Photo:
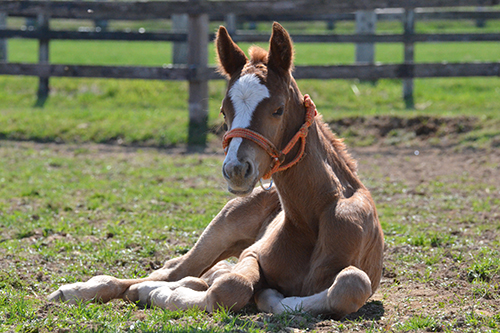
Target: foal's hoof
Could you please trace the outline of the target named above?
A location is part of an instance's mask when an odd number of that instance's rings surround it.
[[[80,302],[86,302],[90,301],[97,302],[101,302],[105,303],[114,298],[118,298],[125,290],[127,286],[119,283],[119,280],[113,277],[105,276],[96,276],[85,282],[79,282],[62,286],[55,292],[48,296],[48,301],[62,302],[66,302],[69,304],[76,304]]]
[[[47,300],[53,302],[65,302],[69,304],[76,304],[80,301],[86,301],[82,299],[78,292],[80,288],[84,283],[80,282],[63,286],[48,296]]]
[[[273,289],[264,289],[258,293],[255,297],[255,299],[258,309],[265,312],[278,314],[283,312],[285,310],[281,302],[285,298],[282,294],[277,291]]]
[[[47,299],[50,302],[65,302],[66,300],[63,292],[59,290],[56,290],[56,291],[50,294]]]

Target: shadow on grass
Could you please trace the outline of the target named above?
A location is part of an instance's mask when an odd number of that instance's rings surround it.
[[[372,301],[367,303],[356,312],[343,317],[341,321],[346,321],[367,320],[380,320],[384,314],[385,310],[381,301]]]
[[[286,331],[290,328],[305,329],[314,329],[318,327],[322,327],[325,319],[328,326],[333,324],[328,320],[334,320],[340,323],[344,322],[377,321],[383,317],[385,310],[381,301],[372,301],[367,303],[356,312],[339,319],[339,318],[333,315],[325,315],[315,316],[299,311],[286,312],[282,314],[272,314],[260,312],[254,304],[247,305],[239,315],[234,316],[228,316],[233,325],[240,328],[245,328],[252,327],[272,332]],[[221,322],[228,323],[227,318]]]

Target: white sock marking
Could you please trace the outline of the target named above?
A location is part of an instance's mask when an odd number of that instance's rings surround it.
[[[277,291],[273,289],[267,289],[262,291],[258,297],[257,302],[258,309],[264,311],[276,314],[279,314],[286,311],[304,311],[313,314],[328,313],[327,297],[328,289],[324,290],[324,291],[310,296],[302,297],[285,297]]]
[[[161,287],[151,291],[149,295],[151,304],[154,306],[170,310],[175,310],[179,309],[184,310],[195,307],[210,312],[214,311],[212,308],[208,308],[207,299],[207,291],[196,291],[188,288],[182,287],[172,290],[167,287]]]

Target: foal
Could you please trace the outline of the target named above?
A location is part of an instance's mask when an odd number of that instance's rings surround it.
[[[124,280],[106,276],[96,276],[88,281],[63,286],[49,296],[49,300],[75,302],[79,300],[108,301],[115,298],[172,309],[198,307],[211,312],[222,306],[237,311],[253,299],[260,310],[276,313],[297,309],[316,314],[329,314],[338,317],[357,311],[377,288],[381,277],[383,254],[383,235],[372,198],[357,176],[355,162],[346,151],[343,142],[334,136],[316,113],[315,106],[307,96],[302,96],[292,75],[293,48],[290,37],[280,24],[274,23],[269,52],[253,47],[250,60],[232,40],[224,27],[220,27],[216,42],[221,71],[229,80],[228,90],[221,109],[229,130],[224,139],[226,156],[222,170],[230,192],[240,196],[227,204],[208,226],[192,249],[183,256],[167,261],[164,267],[144,279]],[[277,185],[268,191],[254,188],[260,178],[271,178]],[[232,256],[240,257],[238,263],[231,267],[223,261]]]

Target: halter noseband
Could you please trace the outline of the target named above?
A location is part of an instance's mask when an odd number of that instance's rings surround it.
[[[265,179],[269,179],[274,173],[285,170],[293,166],[299,162],[303,156],[305,151],[305,145],[309,127],[311,126],[317,113],[316,107],[314,103],[310,98],[309,95],[304,95],[304,105],[306,108],[306,118],[304,123],[298,131],[282,151],[279,151],[274,144],[260,134],[252,130],[244,128],[236,128],[229,131],[224,135],[222,144],[225,154],[227,154],[227,148],[232,138],[238,137],[250,140],[257,144],[269,154],[273,160],[271,168],[262,178]],[[299,140],[301,140],[300,150],[293,160],[282,166],[286,156]]]

